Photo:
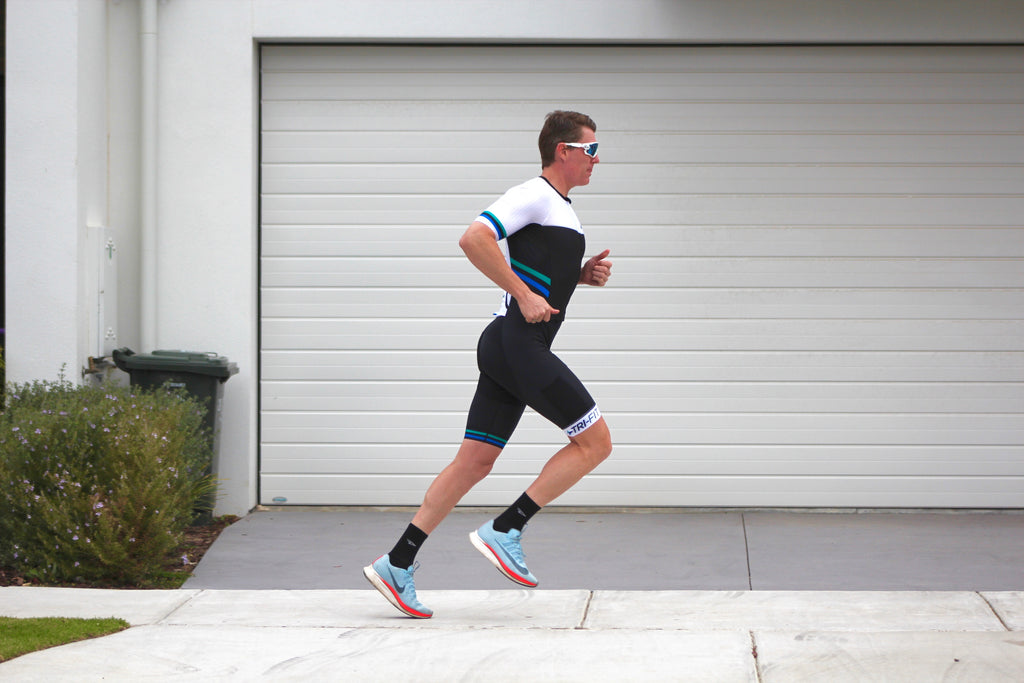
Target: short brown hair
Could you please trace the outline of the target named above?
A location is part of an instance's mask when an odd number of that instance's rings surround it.
[[[543,169],[554,163],[555,152],[559,143],[564,142],[578,142],[582,136],[582,128],[589,128],[596,133],[597,127],[593,119],[586,115],[572,111],[564,111],[558,110],[548,114],[539,136],[538,143]]]

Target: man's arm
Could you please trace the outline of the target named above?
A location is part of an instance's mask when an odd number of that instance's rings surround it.
[[[515,298],[526,321],[530,323],[549,321],[551,316],[559,312],[548,304],[547,300],[532,291],[512,270],[506,261],[492,229],[479,221],[474,221],[467,229],[459,241],[460,246],[472,264],[492,281]]]

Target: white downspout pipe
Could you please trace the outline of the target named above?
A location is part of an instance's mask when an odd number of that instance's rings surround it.
[[[158,311],[158,269],[157,168],[158,92],[157,88],[158,72],[158,0],[140,0],[141,18],[141,171],[141,342],[141,352],[148,353],[156,348],[158,337],[157,319]]]

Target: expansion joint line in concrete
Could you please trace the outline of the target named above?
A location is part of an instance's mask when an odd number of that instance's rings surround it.
[[[756,637],[754,631],[749,631],[749,633],[751,644],[751,654],[757,683],[763,683],[763,678],[760,664],[758,656],[758,651]]]
[[[594,592],[592,589],[588,594],[581,619],[579,623],[575,628],[575,630],[581,630],[586,628],[586,622],[588,618],[590,606],[594,596]]]
[[[1013,630],[1006,622],[997,610],[983,593],[977,592],[976,594],[981,598],[1003,627],[1008,632]]]
[[[749,542],[748,540],[746,523],[745,514],[740,514],[743,531],[744,541],[744,547],[746,562],[748,577],[748,588],[753,591],[752,580],[752,574],[750,560]]]

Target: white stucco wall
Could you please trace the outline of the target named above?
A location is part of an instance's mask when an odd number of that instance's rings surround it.
[[[7,379],[14,382],[56,378],[61,372],[75,380],[89,356],[100,355],[97,317],[99,238],[101,228],[109,225],[108,205],[105,2],[97,1],[54,0],[33,5],[13,2],[8,8],[8,23],[13,29],[7,32],[7,250]]]
[[[158,284],[157,347],[216,351],[238,364],[240,372],[225,384],[221,445],[217,473],[222,482],[219,512],[239,514],[255,506],[256,457],[257,365],[257,113],[254,48],[248,2],[176,1],[160,5],[159,73]]]
[[[161,0],[159,4],[159,165],[158,192],[159,268],[156,347],[217,351],[238,364],[241,372],[226,383],[219,474],[223,481],[218,512],[242,514],[256,502],[258,317],[257,298],[257,42],[262,41],[398,42],[717,43],[852,42],[1024,42],[1024,6],[1015,0],[866,0],[859,2],[808,0],[631,0],[523,0],[519,2],[480,0]],[[141,351],[139,322],[138,7],[136,0],[7,0],[7,377],[13,381],[55,377],[63,364],[73,379],[95,349],[95,251],[89,226],[109,226],[118,241],[118,342]]]
[[[25,3],[10,3],[7,9],[7,31],[6,201],[7,375],[9,381],[56,377],[63,363],[73,364],[80,355],[78,334],[79,208],[78,4],[75,0],[51,3],[58,10],[50,16]]]

